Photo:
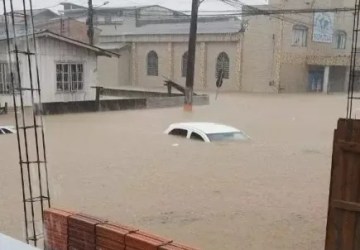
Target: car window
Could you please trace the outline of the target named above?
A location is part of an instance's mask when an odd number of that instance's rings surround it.
[[[4,134],[12,134],[12,132],[10,130],[6,129],[3,128],[2,130]]]
[[[169,134],[171,135],[183,137],[186,137],[188,132],[186,131],[188,130],[182,129],[173,129]]]
[[[201,141],[203,141],[205,140],[201,137],[203,136],[201,136],[197,133],[193,132],[194,133],[191,133],[190,139]]]
[[[240,140],[245,141],[249,140],[249,137],[247,135],[240,131],[241,132],[229,133],[225,133],[207,134],[207,135],[211,142],[212,141],[223,141],[236,140]]]

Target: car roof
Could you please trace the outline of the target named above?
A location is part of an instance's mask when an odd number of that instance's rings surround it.
[[[170,126],[171,129],[178,128],[189,129],[202,131],[203,133],[208,134],[223,133],[240,132],[239,130],[233,127],[221,124],[206,122],[187,122],[183,123],[175,123],[171,125]]]
[[[11,130],[15,129],[14,126],[0,126],[0,129],[10,129]]]

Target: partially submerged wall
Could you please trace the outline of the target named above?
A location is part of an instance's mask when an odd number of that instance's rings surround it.
[[[151,234],[145,232],[136,228],[121,225],[112,223],[105,220],[82,214],[56,209],[49,209],[44,212],[45,245],[47,250],[104,250],[194,250],[196,249],[178,244],[170,240]]]

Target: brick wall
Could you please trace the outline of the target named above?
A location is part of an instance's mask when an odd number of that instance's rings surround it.
[[[112,223],[102,219],[79,213],[71,212],[52,208],[45,211],[44,214],[45,222],[44,226],[45,230],[45,245],[47,250],[196,250],[193,248],[178,244],[168,239],[145,232],[136,228],[125,226],[118,224]]]

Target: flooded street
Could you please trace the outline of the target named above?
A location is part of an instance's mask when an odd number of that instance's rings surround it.
[[[182,108],[61,115],[45,117],[52,203],[54,207],[80,211],[107,218],[125,224],[133,225],[196,247],[213,250],[230,249],[278,250],[287,249],[299,250],[322,249],[324,244],[333,133],[338,118],[345,115],[346,97],[341,95],[271,95],[221,94],[216,102],[212,96],[210,106],[195,107],[192,114],[183,113]],[[19,238],[23,237],[23,216],[16,136],[0,137],[0,231]],[[244,130],[253,140],[248,143],[221,143],[207,144],[172,137],[162,134],[169,124],[182,121],[207,121],[223,123]],[[13,124],[13,115],[0,116],[0,125]]]

